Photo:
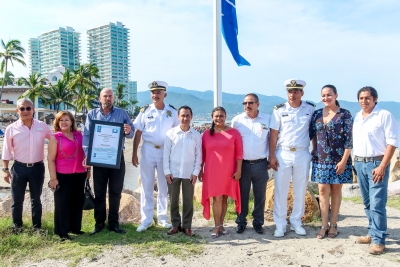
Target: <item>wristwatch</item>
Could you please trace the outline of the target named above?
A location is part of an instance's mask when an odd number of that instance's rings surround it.
[[[5,172],[9,170],[9,168],[2,168],[2,171]]]

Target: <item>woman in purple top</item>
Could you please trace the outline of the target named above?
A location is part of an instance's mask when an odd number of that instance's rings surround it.
[[[54,233],[60,236],[62,241],[71,239],[68,233],[78,234],[84,234],[81,230],[82,216],[82,208],[84,200],[84,188],[86,178],[90,178],[90,169],[87,170],[83,165],[83,161],[85,156],[82,147],[82,134],[77,130],[74,117],[69,111],[60,111],[56,116],[54,123],[54,128],[55,132],[54,136],[50,139],[48,147],[48,166],[50,174],[50,179],[49,186],[55,191],[54,196],[55,207],[54,218]]]

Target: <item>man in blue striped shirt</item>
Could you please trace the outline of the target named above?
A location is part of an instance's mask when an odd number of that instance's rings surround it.
[[[119,228],[118,214],[125,173],[125,165],[124,156],[122,152],[120,165],[119,169],[99,167],[94,167],[93,176],[95,199],[95,206],[94,215],[96,223],[94,231],[90,234],[94,235],[99,232],[105,227],[106,215],[106,196],[107,184],[109,189],[109,204],[108,229],[117,233],[124,234],[124,230]],[[101,107],[93,109],[88,112],[84,129],[83,146],[86,155],[87,157],[89,144],[90,130],[92,120],[97,120],[111,122],[124,123],[124,132],[126,138],[133,138],[134,132],[134,127],[131,120],[125,110],[113,106],[114,100],[114,94],[112,89],[104,88],[100,93],[99,99],[101,104]]]

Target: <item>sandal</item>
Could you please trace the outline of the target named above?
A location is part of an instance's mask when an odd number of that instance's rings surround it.
[[[218,229],[218,232],[217,233],[213,232],[211,235],[212,238],[214,239],[219,237],[221,233],[219,230],[219,226],[218,226],[214,228],[214,230]]]
[[[329,230],[332,228],[336,229],[336,233],[332,232],[329,231],[328,233],[328,237],[331,238],[335,238],[339,233],[337,230],[337,224],[331,224],[329,228]]]
[[[220,231],[220,234],[224,235],[228,235],[229,233],[229,231],[224,229],[223,231]],[[219,228],[223,227],[223,225],[222,223],[219,227]]]
[[[329,230],[328,227],[322,226],[316,236],[317,239],[324,239],[327,235]],[[322,235],[321,233],[322,229],[324,231]]]

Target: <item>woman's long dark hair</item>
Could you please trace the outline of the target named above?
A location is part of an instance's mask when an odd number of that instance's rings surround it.
[[[333,90],[334,94],[337,94],[337,90],[335,86],[333,85],[328,84],[328,85],[323,86],[321,90],[322,92],[322,89],[327,88],[329,88]],[[335,100],[335,103],[337,107],[340,107],[340,105],[338,101],[339,100]]]
[[[214,112],[219,111],[223,111],[221,112],[225,113],[225,117],[226,115],[226,111],[222,106],[219,106],[215,107],[212,111],[211,115],[212,119],[213,117]],[[215,124],[213,120],[212,121],[210,130],[210,134],[212,137],[215,131],[214,128]]]

